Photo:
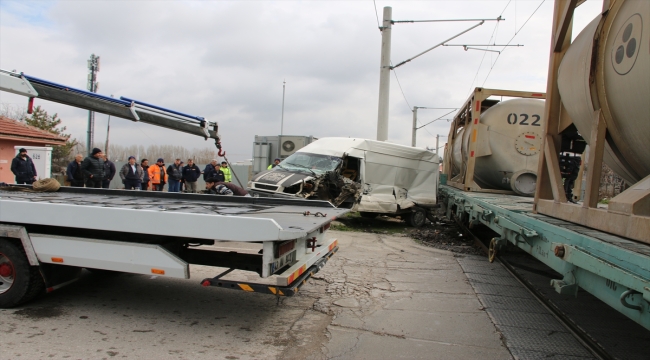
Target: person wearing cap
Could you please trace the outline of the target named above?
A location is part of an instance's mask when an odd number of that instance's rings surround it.
[[[183,169],[183,178],[185,182],[186,192],[193,193],[197,193],[197,180],[201,175],[201,171],[199,167],[195,163],[194,165],[193,159],[188,159],[188,163]]]
[[[164,186],[168,179],[163,158],[158,158],[156,164],[150,166],[148,170],[148,174],[151,182],[152,191],[163,191]]]
[[[227,186],[226,187],[222,181],[220,185],[218,185],[219,181],[215,178],[207,178],[206,181],[206,189],[200,192],[204,194],[217,195],[233,196],[235,194]]]
[[[224,182],[226,182],[230,183],[232,178],[232,175],[231,170],[228,166],[228,164],[226,161],[222,161],[221,164],[221,170],[224,174]]]
[[[267,169],[269,170],[275,167],[280,164],[281,160],[278,158],[277,157],[274,161],[274,163],[268,166]]]
[[[169,181],[168,192],[180,192],[180,183],[182,179],[182,166],[180,165],[181,161],[178,157],[174,162],[174,163],[168,166],[166,171],[168,176]]]
[[[101,188],[105,176],[104,165],[103,152],[98,148],[93,148],[91,154],[85,158],[81,165],[82,171],[86,180],[86,187],[93,188]]]
[[[208,180],[206,179],[215,178],[219,180],[216,180],[222,182],[225,180],[225,176],[223,172],[223,171],[220,170],[220,166],[219,162],[215,159],[213,159],[210,164],[208,164],[204,170],[204,172],[203,177],[206,182]]]
[[[129,156],[127,163],[123,165],[119,173],[126,190],[140,190],[142,186],[143,176],[144,178],[144,172],[142,166],[136,162],[135,156]]]
[[[11,166],[11,171],[15,176],[15,180],[16,184],[31,184],[35,181],[37,177],[37,173],[34,164],[32,160],[27,154],[27,150],[24,148],[20,148],[18,153],[12,161]]]
[[[105,153],[103,157],[104,161],[104,169],[105,175],[104,179],[102,183],[102,188],[107,188],[107,190],[110,186],[110,183],[114,177],[116,173],[116,168],[114,163],[108,159],[107,155]]]
[[[83,159],[83,154],[77,154],[74,160],[68,164],[66,172],[67,179],[72,187],[84,187],[84,176],[81,168],[81,164]]]

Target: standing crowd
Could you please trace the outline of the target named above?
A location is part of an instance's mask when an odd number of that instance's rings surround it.
[[[100,149],[94,148],[89,156],[84,159],[82,154],[77,154],[74,160],[68,164],[66,171],[66,179],[72,187],[109,188],[112,180],[118,173],[125,190],[138,190],[163,191],[166,184],[168,192],[200,193],[222,195],[249,196],[246,190],[232,183],[232,173],[226,161],[219,163],[215,158],[202,170],[195,164],[192,159],[188,159],[187,164],[177,158],[172,164],[166,167],[163,158],[158,158],[155,164],[149,165],[148,159],[142,159],[139,164],[134,156],[129,156],[127,164],[126,162],[117,173],[115,165]],[[12,161],[11,169],[15,176],[16,184],[32,184],[37,178],[36,170],[32,160],[25,149],[20,149],[18,154]],[[206,183],[206,190],[197,191],[197,181],[201,175]]]

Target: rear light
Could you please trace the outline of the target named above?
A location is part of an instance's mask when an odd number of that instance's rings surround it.
[[[161,269],[157,269],[153,268],[151,269],[151,273],[159,275],[164,275],[165,273],[165,271]]]
[[[57,263],[62,263],[64,262],[63,258],[57,257],[52,257],[51,260],[52,262]]]

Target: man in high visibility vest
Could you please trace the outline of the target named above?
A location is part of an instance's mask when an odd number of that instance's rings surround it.
[[[228,164],[226,161],[222,161],[221,166],[221,170],[224,174],[225,180],[223,181],[227,182],[231,182],[232,177],[231,170],[228,166]]]
[[[277,157],[274,161],[274,163],[268,166],[267,169],[269,170],[275,167],[280,164],[281,160],[278,158]]]

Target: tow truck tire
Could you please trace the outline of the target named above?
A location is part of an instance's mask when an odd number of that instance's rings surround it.
[[[420,227],[424,225],[426,221],[426,213],[423,209],[419,208],[416,208],[412,210],[412,211],[408,216],[407,220],[409,224],[413,227]]]
[[[0,308],[9,308],[14,307],[31,300],[44,292],[45,288],[43,279],[37,267],[30,266],[26,256],[22,250],[12,243],[4,239],[0,239],[0,284]]]

